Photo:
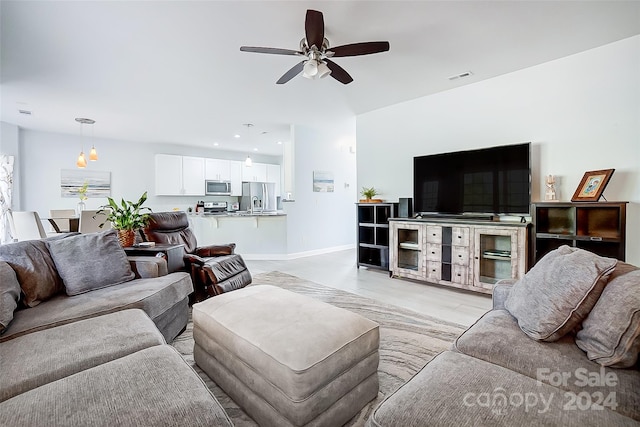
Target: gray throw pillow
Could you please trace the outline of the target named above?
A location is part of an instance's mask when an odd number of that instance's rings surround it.
[[[544,341],[556,341],[578,326],[594,306],[617,262],[617,259],[602,257],[581,249],[564,245],[544,256],[525,276],[515,283],[505,303],[505,307],[518,321],[519,327],[531,338]]]
[[[24,295],[23,301],[26,306],[33,307],[57,294],[62,292],[64,288],[44,240],[32,240],[0,245],[0,260],[7,262],[15,272],[22,291]]]
[[[124,250],[120,244],[115,229],[103,232],[83,234],[56,241],[47,242],[48,247],[64,285],[67,295],[77,295],[85,292],[118,284],[132,280],[134,276]]]
[[[0,334],[2,334],[7,328],[9,324],[13,319],[13,315],[20,297],[20,286],[15,273],[11,266],[5,262],[0,262]]]
[[[593,309],[582,324],[583,329],[578,332],[576,342],[579,348],[586,352],[589,359],[603,366],[608,366],[616,368],[628,368],[634,366],[637,361],[640,350],[640,269],[625,263],[619,263]]]

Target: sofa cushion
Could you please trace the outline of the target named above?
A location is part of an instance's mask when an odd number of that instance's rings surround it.
[[[374,410],[367,423],[367,427],[467,426],[471,427],[520,426],[637,426],[637,422],[607,408],[596,410],[566,410],[568,401],[564,393],[553,387],[500,366],[456,352],[446,351],[437,356],[410,380],[387,398]]]
[[[25,335],[0,344],[0,360],[2,360],[2,380],[0,384],[0,402],[40,386],[121,357],[151,346],[165,344],[163,337],[149,317],[141,310],[125,310]]]
[[[564,245],[546,255],[521,279],[514,284],[505,302],[506,309],[516,318],[521,329],[532,338],[545,341],[555,341],[578,326],[594,306],[616,264],[616,259],[602,257],[581,249]]]
[[[576,342],[579,348],[586,352],[589,359],[602,365],[618,368],[626,368],[634,366],[638,359],[638,354],[640,350],[640,269],[624,263],[619,264],[595,306],[582,324],[583,329],[578,332]]]
[[[14,270],[5,262],[0,261],[0,335],[5,331],[12,319],[20,297],[20,287]]]
[[[466,355],[498,365],[544,383],[552,385],[571,393],[576,394],[587,391],[592,397],[595,392],[603,393],[604,398],[615,392],[616,411],[629,417],[640,420],[640,372],[636,370],[622,370],[601,367],[595,363],[588,360],[583,351],[578,348],[571,333],[554,342],[542,342],[531,339],[519,329],[517,322],[506,310],[491,310],[454,341],[453,349]],[[612,378],[609,382],[584,384],[584,378],[588,376],[602,378]],[[561,392],[556,398],[563,397]]]
[[[77,295],[92,290],[99,289],[132,280],[135,276],[131,269],[127,256],[118,240],[116,229],[103,232],[83,234],[60,240],[46,242],[58,272],[63,281],[67,295]]]
[[[223,409],[199,376],[170,345],[161,345],[148,348],[33,389],[0,403],[3,425],[14,426],[20,425],[41,426],[192,426],[233,426]]]
[[[0,342],[8,340],[23,335],[76,321],[130,308],[141,308],[154,321],[193,292],[193,286],[189,274],[182,272],[178,272],[157,278],[139,279],[105,288],[73,296],[59,295],[39,306],[26,310],[19,310],[14,313],[14,319],[7,330],[0,338]]]
[[[7,262],[15,272],[24,295],[23,302],[27,307],[33,307],[59,293],[64,289],[61,278],[58,274],[53,260],[47,248],[45,240],[31,240],[0,245],[0,260]]]

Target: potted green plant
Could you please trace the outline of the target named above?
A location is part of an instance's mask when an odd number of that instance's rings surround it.
[[[102,214],[106,215],[106,220],[100,225],[101,229],[105,223],[110,222],[113,228],[118,231],[118,237],[123,247],[133,246],[136,230],[146,226],[150,220],[149,213],[152,212],[150,208],[142,206],[147,199],[147,194],[146,190],[137,202],[127,201],[122,199],[120,204],[116,203],[112,198],[108,197],[108,204],[100,207],[96,215]]]
[[[380,199],[374,199],[375,196],[381,194],[373,187],[363,187],[362,192],[361,190],[361,195],[365,197],[365,199],[361,199],[360,202],[367,203],[379,203],[383,201]]]

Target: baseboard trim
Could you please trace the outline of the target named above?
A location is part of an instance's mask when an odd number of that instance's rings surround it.
[[[249,260],[291,260],[306,257],[330,253],[345,250],[356,248],[354,244],[347,244],[349,245],[344,245],[301,252],[286,254],[241,254],[244,259]]]

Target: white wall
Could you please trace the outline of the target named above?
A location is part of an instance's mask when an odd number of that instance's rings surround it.
[[[523,70],[357,116],[357,137],[358,141],[357,172],[358,187],[373,186],[382,190],[384,199],[393,200],[399,197],[413,197],[413,156],[532,141],[532,202],[544,200],[544,176],[551,173],[557,177],[558,197],[562,200],[570,200],[585,171],[614,168],[615,172],[603,195],[610,201],[629,201],[627,216],[627,261],[640,266],[640,50],[640,35],[598,48]]]
[[[355,145],[355,117],[341,122],[333,121],[331,125],[305,126],[296,125],[294,130],[295,140],[295,202],[282,204],[288,215],[287,222],[287,231],[288,249],[290,254],[308,253],[326,248],[353,247],[355,243],[355,202],[357,197],[356,186],[356,157],[348,148]],[[313,192],[313,171],[324,171],[333,172],[335,188],[334,192]]]

